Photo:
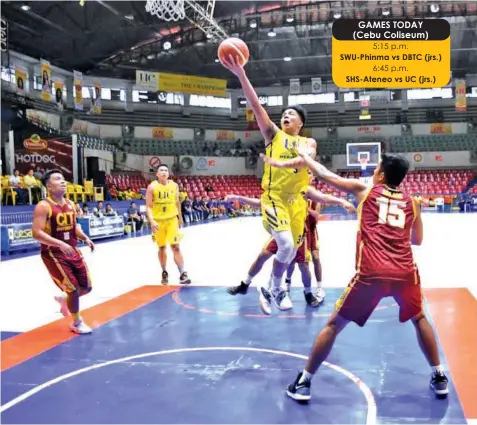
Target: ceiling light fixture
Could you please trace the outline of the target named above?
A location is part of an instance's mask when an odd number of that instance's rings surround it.
[[[268,36],[271,37],[275,37],[276,35],[276,34],[272,28],[268,33]]]
[[[336,19],[340,19],[341,17],[342,16],[340,12],[335,12],[333,16],[335,20]]]
[[[21,7],[22,10],[26,11],[30,10],[30,6],[27,4],[23,4]]]
[[[125,18],[126,19],[131,21],[134,20],[134,16],[132,14],[128,14],[124,16]]]
[[[286,62],[288,62],[292,60],[292,58],[288,56],[286,56],[282,59]]]
[[[157,56],[155,54],[151,54],[147,56],[147,59],[151,60],[155,58]]]
[[[439,5],[434,3],[435,4],[431,4],[430,9],[432,13],[438,13],[440,9]]]
[[[257,27],[257,23],[256,20],[252,20],[251,22],[250,20],[249,27],[253,29]]]
[[[389,16],[390,14],[390,13],[389,9],[383,9],[382,11],[382,15],[385,16]]]
[[[219,63],[220,62],[218,58],[216,58],[215,61],[215,63]]]
[[[294,21],[294,17],[292,16],[287,16],[286,21],[288,23],[292,23]]]
[[[167,41],[165,43],[164,41],[163,48],[164,50],[168,50],[171,49],[172,45],[171,46],[171,42]]]

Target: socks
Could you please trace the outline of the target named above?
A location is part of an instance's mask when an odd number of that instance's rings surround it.
[[[243,280],[244,285],[245,284],[246,285],[250,285],[252,282],[253,277],[249,275],[248,274],[245,280]]]
[[[183,266],[178,266],[178,269],[181,275],[184,271],[184,266],[182,265]]]
[[[162,266],[160,267],[162,267],[162,271],[165,272],[167,272],[166,267],[166,265]]]
[[[285,280],[286,288],[286,289],[289,293],[291,289],[291,279],[286,278]]]
[[[440,373],[438,374],[443,374],[444,372],[443,366],[441,365],[436,365],[438,366],[433,366],[431,367],[433,374]]]
[[[271,279],[272,285],[274,290],[278,291],[281,287],[282,281],[282,277],[277,277],[273,275],[272,275]]]
[[[301,384],[305,382],[306,381],[311,381],[313,374],[312,374],[308,372],[304,369],[303,368],[302,374],[298,383]]]
[[[304,293],[311,293],[312,291],[311,287],[305,287],[304,289]]]
[[[81,322],[82,322],[82,319],[79,312],[77,313],[73,313],[72,315],[74,320],[74,324],[77,325]]]

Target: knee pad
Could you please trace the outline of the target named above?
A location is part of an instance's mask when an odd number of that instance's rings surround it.
[[[281,232],[273,232],[273,236],[277,244],[278,250],[276,256],[277,261],[282,263],[289,264],[294,257],[296,253],[294,246],[293,238],[291,232],[287,231],[283,231]]]

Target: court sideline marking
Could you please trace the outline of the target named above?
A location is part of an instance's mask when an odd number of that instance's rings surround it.
[[[143,358],[161,355],[173,354],[187,352],[214,351],[247,351],[265,353],[288,356],[306,360],[307,356],[290,352],[263,348],[241,347],[198,347],[196,348],[185,348],[166,350],[139,354],[125,357],[89,366],[60,376],[44,383],[24,393],[0,407],[0,413],[5,411],[43,390],[66,379],[94,370],[111,365]],[[359,389],[363,394],[367,403],[367,408],[366,425],[376,425],[377,409],[376,402],[371,390],[362,380],[355,375],[339,366],[325,361],[324,365],[344,375],[357,385]]]
[[[71,318],[63,318],[18,335],[1,342],[1,360],[0,371],[2,372],[28,360],[52,348],[79,336],[68,328]],[[86,322],[94,329],[135,310],[173,291],[174,287],[158,286],[144,286],[123,294],[110,300],[96,305],[81,312]],[[82,338],[88,338],[90,335],[83,335]]]

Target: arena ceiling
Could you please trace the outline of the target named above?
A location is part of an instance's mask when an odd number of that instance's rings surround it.
[[[236,79],[216,61],[217,44],[210,42],[202,32],[192,28],[188,22],[168,23],[159,20],[145,11],[145,1],[100,1],[86,0],[83,5],[78,1],[2,1],[2,16],[7,19],[9,27],[9,48],[36,58],[43,58],[62,68],[100,76],[134,79],[136,69],[190,74],[229,79],[229,88],[237,85]],[[246,41],[251,51],[251,59],[247,69],[252,80],[256,85],[288,84],[289,78],[321,77],[325,80],[331,80],[331,23],[340,15],[344,18],[381,17],[385,12],[388,17],[410,17],[439,16],[448,17],[452,26],[452,65],[454,76],[462,76],[477,70],[477,19],[476,2],[450,1],[407,1],[387,0],[370,2],[362,1],[289,1],[283,2],[217,1],[214,16],[229,35],[239,37]],[[168,51],[163,48],[168,41],[172,45]],[[275,36],[270,38],[269,33],[273,27]],[[289,56],[292,61],[284,62],[284,56]],[[435,12],[434,4],[438,4],[439,10]]]

